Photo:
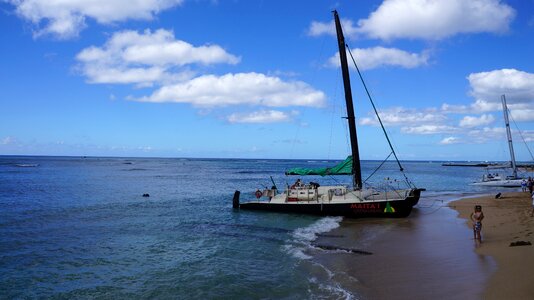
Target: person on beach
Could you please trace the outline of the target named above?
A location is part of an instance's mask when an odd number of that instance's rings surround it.
[[[531,195],[532,197],[532,206],[531,217],[533,217],[534,215],[534,191]]]
[[[527,190],[527,182],[524,178],[521,183],[522,191],[522,192],[526,192]]]
[[[473,226],[474,238],[475,239],[480,241],[481,239],[482,219],[483,221],[484,215],[482,209],[480,205],[476,205],[474,208],[474,212],[470,214],[470,218],[473,222]]]
[[[533,181],[531,177],[529,177],[527,183],[527,187],[530,193],[532,194],[533,190]]]

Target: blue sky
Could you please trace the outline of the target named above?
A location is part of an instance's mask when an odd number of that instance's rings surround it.
[[[58,1],[34,0],[2,0],[0,4],[0,82],[0,155],[68,155],[244,158],[343,159],[349,152],[342,82],[337,60],[337,50],[331,10],[338,9],[346,36],[401,160],[507,160],[508,154],[500,96],[506,94],[512,117],[521,131],[522,138],[512,122],[517,160],[532,160],[522,140],[534,147],[534,0],[471,0],[297,1],[229,1],[147,0],[143,1],[85,0]],[[351,74],[362,159],[384,159],[390,152],[354,69]]]

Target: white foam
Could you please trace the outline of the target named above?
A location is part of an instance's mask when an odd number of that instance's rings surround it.
[[[318,234],[328,232],[340,226],[340,222],[342,221],[343,217],[325,217],[306,227],[297,229],[293,232],[293,236],[296,240],[304,242],[310,242],[316,239]]]
[[[317,286],[318,290],[326,291],[328,294],[336,299],[341,299],[350,300],[357,299],[357,297],[347,290],[342,287],[339,283],[335,282],[326,283],[322,283],[314,277],[309,278],[309,282]],[[314,299],[324,298],[316,295],[310,298]],[[310,292],[311,294],[311,290],[307,290]]]
[[[303,260],[307,260],[313,257],[307,255],[302,251],[304,251],[304,247],[294,246],[296,245],[285,244],[283,247],[285,251],[294,257]]]
[[[342,221],[343,217],[326,217],[317,221],[306,227],[298,228],[292,232],[292,239],[288,241],[288,244],[284,245],[284,250],[291,255],[299,259],[309,259],[312,257],[306,254],[305,255],[305,250],[311,248],[311,242],[317,238],[318,234],[324,233],[332,230],[340,226],[340,222]]]
[[[38,164],[16,164],[17,167],[37,167],[40,165]]]

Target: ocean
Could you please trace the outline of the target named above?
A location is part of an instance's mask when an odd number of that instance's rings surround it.
[[[232,210],[233,191],[240,190],[242,200],[252,199],[255,189],[272,186],[270,175],[279,189],[294,182],[296,178],[283,175],[285,170],[294,167],[318,167],[333,165],[337,161],[307,160],[208,159],[164,158],[39,157],[21,156],[0,156],[0,298],[96,298],[249,299],[352,299],[358,297],[338,284],[336,271],[323,266],[313,256],[319,251],[323,255],[329,251],[314,248],[312,243],[317,237],[339,226],[342,217],[322,217]],[[493,190],[467,185],[483,176],[484,170],[479,168],[441,167],[441,162],[403,162],[407,176],[417,187],[426,188],[422,199],[442,199],[486,193]],[[398,178],[399,185],[403,178],[394,162],[389,162],[368,181],[375,185]],[[350,183],[349,176],[335,177],[311,177],[302,179],[323,183]],[[382,162],[362,161],[362,172],[365,179]],[[428,211],[436,207],[419,206],[415,210]],[[367,243],[373,238],[368,235],[381,233],[373,232],[361,238]]]

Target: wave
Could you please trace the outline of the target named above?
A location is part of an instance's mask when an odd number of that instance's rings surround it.
[[[324,217],[306,227],[298,228],[291,233],[291,238],[284,247],[285,251],[298,259],[305,260],[311,269],[308,280],[311,285],[308,291],[311,297],[318,299],[323,298],[344,299],[348,300],[357,299],[357,296],[343,286],[338,280],[340,275],[329,269],[323,265],[312,259],[312,256],[306,254],[309,250],[318,248],[313,243],[318,237],[334,229],[339,227],[343,217]],[[358,280],[345,274],[341,276],[347,276],[348,280],[353,282]]]
[[[38,164],[15,164],[16,167],[37,167],[40,165]]]
[[[312,242],[321,234],[332,230],[340,226],[340,222],[342,221],[343,217],[324,217],[313,223],[308,226],[294,230],[291,235],[292,239],[284,246],[284,250],[293,256],[300,259],[309,259],[312,257],[304,253],[308,249],[313,248]]]
[[[343,288],[339,283],[335,282],[336,281],[327,283],[320,282],[317,278],[313,277],[309,279],[309,282],[315,285],[322,291],[327,293],[327,295],[336,299],[341,299],[350,300],[357,299],[355,295],[354,295],[349,291]],[[334,276],[330,271],[323,267],[328,274],[331,281]]]

